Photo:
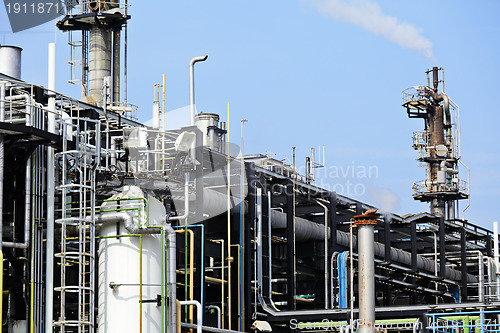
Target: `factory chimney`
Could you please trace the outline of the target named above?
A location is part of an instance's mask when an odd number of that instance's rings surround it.
[[[377,224],[377,217],[376,210],[368,210],[362,215],[354,216],[354,224],[358,229],[358,283],[359,305],[359,320],[357,333],[375,333],[375,292],[374,259],[374,228]]]

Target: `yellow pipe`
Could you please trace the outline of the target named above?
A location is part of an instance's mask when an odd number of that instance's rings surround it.
[[[245,205],[242,204],[240,210],[240,256],[238,261],[239,267],[238,274],[241,275],[239,278],[239,299],[238,303],[240,318],[238,322],[238,331],[243,331],[241,326],[245,327],[245,304],[241,302],[241,298],[243,291],[243,287],[241,282],[241,276],[246,276],[245,275],[244,264],[245,252],[244,243],[245,236],[244,227]],[[245,174],[244,158],[244,123],[248,121],[245,119],[241,119],[241,159],[240,182],[240,186],[244,187],[243,186],[243,178]],[[241,188],[240,192],[243,196],[243,188]],[[239,199],[243,202],[243,197]]]
[[[176,299],[176,306],[177,312],[176,310],[177,316],[176,320],[177,322],[176,329],[176,333],[181,333],[181,306],[180,301]]]
[[[165,132],[165,74],[163,74],[162,91],[162,131]]]
[[[227,284],[227,281],[222,279],[212,278],[214,277],[205,276],[205,280],[209,282],[212,282],[222,284]]]
[[[221,244],[221,264],[222,268],[221,273],[221,277],[222,281],[226,281],[224,279],[224,261],[225,263],[224,248],[225,248],[223,239],[219,239],[221,240],[212,240],[212,242]],[[225,313],[225,309],[224,305],[225,301],[224,293],[225,287],[224,285],[221,285],[221,328],[224,329]]]
[[[227,106],[227,147],[226,151],[227,165],[227,248],[228,276],[228,329],[231,330],[231,264],[232,260],[231,253],[231,238],[230,240],[231,232],[231,199],[230,197],[231,193],[230,189],[231,185],[230,178],[231,171],[230,164],[230,104],[228,101]]]
[[[189,266],[189,300],[194,300],[194,233],[193,231],[188,229],[187,231],[189,235],[190,239],[190,252],[189,256],[190,260]],[[194,323],[194,317],[193,306],[189,304],[189,321],[191,324]],[[179,229],[181,230],[176,230],[177,233],[183,233],[186,231],[183,229]]]

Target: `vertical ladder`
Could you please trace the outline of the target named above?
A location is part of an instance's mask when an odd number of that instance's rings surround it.
[[[69,39],[68,44],[71,50],[69,63],[70,65],[70,78],[68,81],[69,83],[82,86],[82,96],[86,96],[88,91],[88,35],[88,31],[82,30],[81,34],[82,34],[81,40],[74,40],[73,35],[73,31],[69,31]]]
[[[69,37],[68,44],[70,47],[70,59],[68,62],[70,65],[70,79],[67,81],[72,84],[81,84],[82,80],[77,75],[78,67],[82,66],[82,59],[77,59],[78,50],[83,44],[83,40],[73,40],[73,31],[69,31],[68,39]]]
[[[55,220],[61,229],[60,252],[55,255],[59,258],[60,272],[60,286],[54,288],[55,292],[59,294],[59,319],[53,323],[54,332],[67,332],[90,333],[95,332],[94,318],[95,288],[95,250],[96,170],[99,166],[100,156],[100,121],[80,118],[68,118],[62,123],[63,131],[63,149],[58,155],[60,169],[60,185],[57,190],[60,194],[61,204],[60,218]]]

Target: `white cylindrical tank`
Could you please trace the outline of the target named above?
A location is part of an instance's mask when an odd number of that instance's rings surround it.
[[[21,54],[22,48],[15,46],[0,45],[0,73],[10,76],[16,79],[21,79]]]
[[[152,333],[161,331],[161,306],[157,306],[156,302],[142,304],[142,314],[140,310],[140,281],[141,265],[140,237],[114,237],[100,240],[98,250],[98,332],[138,332],[142,316],[142,331]],[[157,295],[161,295],[162,251],[161,234],[142,234],[142,297],[143,301],[156,299]],[[133,216],[135,222],[140,223],[144,227],[146,223],[146,214],[144,209],[143,200],[123,200],[119,201],[106,202],[102,208],[106,210],[141,207],[141,215],[135,210],[124,210]],[[161,202],[152,197],[148,197],[149,207],[149,225],[163,225],[165,218],[165,209]],[[109,223],[102,226],[98,235],[102,237],[129,234],[122,223]],[[123,192],[110,199],[144,197],[144,193],[136,186],[125,186]]]
[[[195,124],[198,128],[203,134],[203,145],[213,150],[219,150],[219,146],[218,137],[216,129],[218,128],[219,121],[219,117],[217,114],[207,113],[200,113],[195,115]]]

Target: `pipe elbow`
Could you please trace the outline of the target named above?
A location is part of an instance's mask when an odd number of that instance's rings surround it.
[[[206,56],[202,56],[196,57],[192,59],[191,59],[190,63],[190,67],[195,66],[193,65],[197,62],[205,61],[208,57],[208,55],[204,55]]]

